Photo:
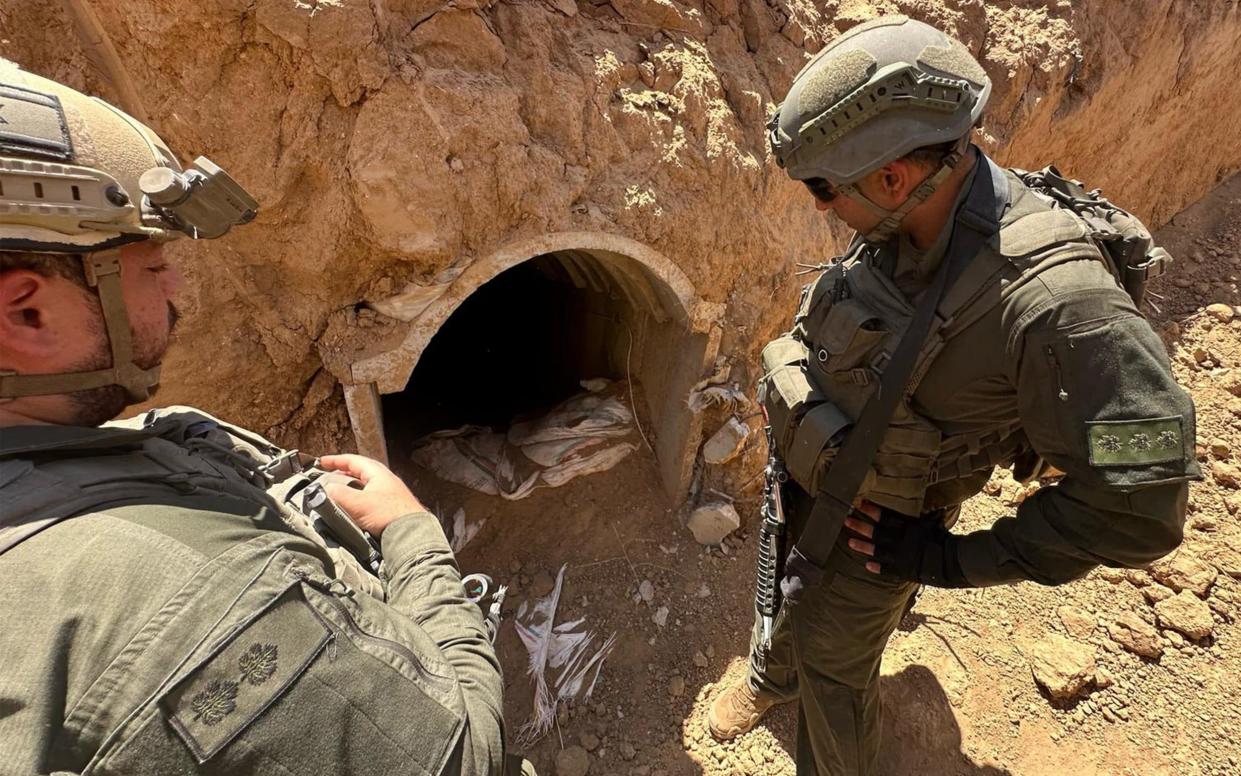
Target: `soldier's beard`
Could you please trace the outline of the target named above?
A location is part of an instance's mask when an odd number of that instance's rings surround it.
[[[118,385],[109,385],[96,388],[72,392],[67,395],[71,405],[71,413],[67,425],[94,427],[117,417],[131,402],[125,389]],[[167,336],[159,337],[136,331],[132,333],[135,351],[134,361],[141,369],[149,369],[161,363],[166,352],[171,334],[179,319],[179,311],[169,302]],[[89,334],[97,344],[95,354],[72,366],[68,371],[83,372],[109,368],[112,364],[110,345],[102,319],[93,319]]]

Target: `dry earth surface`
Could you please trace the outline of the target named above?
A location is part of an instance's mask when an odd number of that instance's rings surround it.
[[[1241,635],[1235,623],[1241,608],[1241,313],[1241,175],[1174,218],[1158,237],[1178,259],[1172,274],[1154,285],[1161,311],[1150,316],[1168,345],[1178,379],[1193,393],[1198,412],[1198,453],[1206,479],[1191,486],[1190,513],[1181,549],[1148,571],[1098,570],[1083,580],[1056,589],[1029,584],[974,591],[925,590],[889,644],[881,684],[887,712],[882,774],[898,774],[1223,776],[1241,772]],[[406,474],[444,516],[464,505],[469,522],[488,520],[460,557],[465,570],[487,570],[513,584],[512,611],[526,598],[549,592],[560,564],[568,564],[560,618],[586,617],[591,628],[619,637],[591,702],[562,709],[555,730],[529,753],[542,774],[581,774],[645,776],[684,774],[792,776],[796,710],[781,707],[760,727],[732,744],[716,744],[705,731],[704,710],[726,681],[744,673],[750,623],[757,506],[755,487],[745,488],[736,503],[745,523],[720,549],[705,550],[694,542],[675,507],[662,498],[650,455],[644,449],[610,471],[508,503],[436,481],[413,467]],[[529,718],[532,699],[524,648],[509,623],[498,641],[506,673],[506,714],[510,731]],[[966,508],[960,531],[977,528],[1013,511],[1025,490],[1002,471]],[[740,463],[757,472],[763,444],[754,436]],[[1046,666],[1050,691],[1034,679],[1035,664]],[[1075,681],[1084,686],[1065,700],[1052,695]],[[654,587],[649,603],[638,593],[644,580]]]

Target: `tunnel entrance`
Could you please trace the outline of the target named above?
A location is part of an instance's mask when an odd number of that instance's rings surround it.
[[[701,419],[689,409],[689,395],[715,359],[719,341],[718,306],[700,301],[686,275],[673,263],[653,250],[620,236],[589,232],[568,232],[540,236],[510,245],[451,274],[437,285],[411,284],[406,290],[375,303],[380,312],[408,323],[404,338],[395,348],[378,349],[351,363],[345,397],[359,452],[383,459],[400,469],[428,435],[478,425],[499,432],[558,407],[583,391],[582,381],[609,380],[605,388],[593,383],[590,389],[620,400],[642,421],[642,445],[653,448],[659,477],[668,493],[678,500],[687,494],[701,433]]]
[[[438,330],[424,351],[404,391],[384,396],[382,403],[390,455],[403,460],[417,441],[429,433],[470,424],[501,430],[513,422],[539,414],[583,390],[580,382],[594,378],[623,379],[631,321],[627,320],[624,299],[602,283],[577,285],[562,256],[542,255],[504,271],[472,293]]]

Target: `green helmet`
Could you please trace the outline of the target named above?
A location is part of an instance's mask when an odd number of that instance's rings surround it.
[[[777,162],[795,180],[822,178],[847,195],[859,200],[885,216],[885,224],[866,237],[887,237],[907,212],[938,186],[967,146],[970,130],[977,124],[991,92],[990,78],[961,42],[926,24],[898,15],[878,18],[847,31],[816,55],[802,70],[768,124],[770,145]],[[957,153],[940,172],[942,176],[898,211],[886,211],[860,195],[852,185],[855,181],[918,148],[942,144],[958,140]]]
[[[134,363],[130,326],[121,291],[119,246],[137,241],[170,239],[185,234],[195,238],[214,238],[254,218],[258,205],[247,192],[216,166],[202,156],[184,171],[166,145],[147,127],[111,105],[50,80],[20,70],[17,65],[0,58],[0,251],[80,255],[87,281],[99,295],[112,353],[111,368],[68,374],[20,374],[0,372],[0,400],[29,395],[45,395],[116,385],[124,387],[133,401],[143,400],[158,381],[158,367],[145,369]]]

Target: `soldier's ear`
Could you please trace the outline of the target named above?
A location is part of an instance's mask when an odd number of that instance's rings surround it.
[[[58,294],[51,278],[27,269],[0,270],[0,351],[7,358],[10,351],[17,356],[32,355],[42,352],[50,345],[53,335],[48,326],[50,311]]]
[[[910,192],[917,187],[919,181],[915,176],[916,171],[913,165],[906,159],[897,159],[885,165],[876,171],[877,175],[876,182],[882,195],[892,204],[886,205],[894,207],[903,202]]]

